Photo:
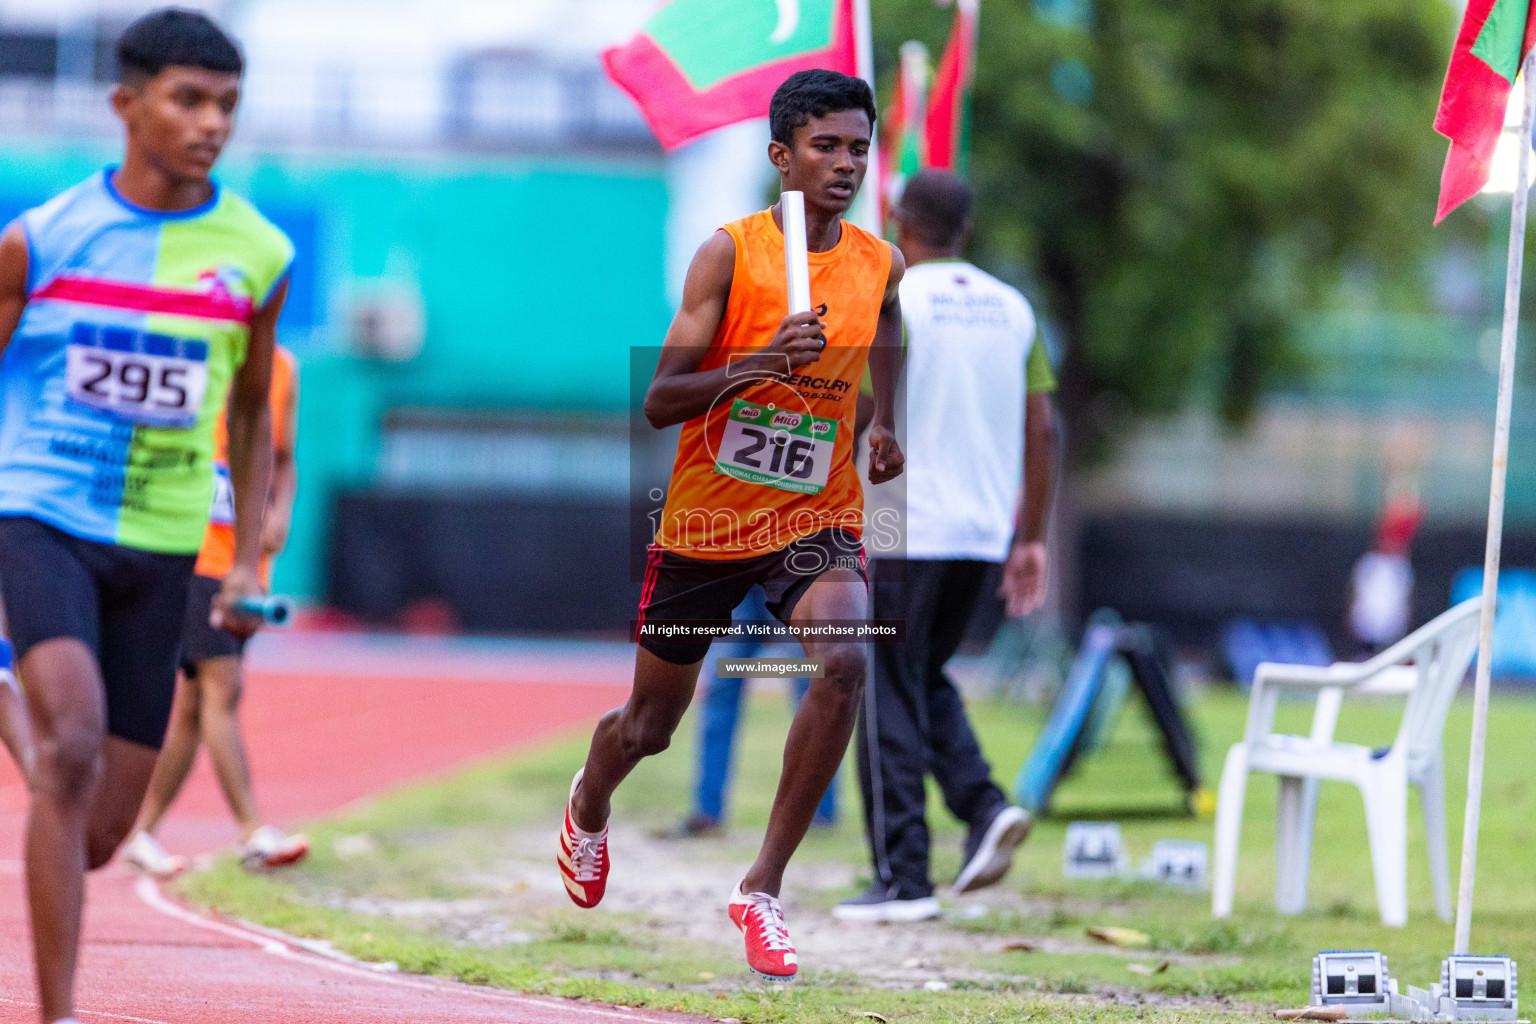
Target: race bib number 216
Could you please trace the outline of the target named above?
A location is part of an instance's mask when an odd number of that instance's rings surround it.
[[[736,398],[732,405],[720,445],[715,471],[746,482],[807,494],[819,493],[827,483],[836,438],[837,420],[814,417],[808,413],[765,407]]]

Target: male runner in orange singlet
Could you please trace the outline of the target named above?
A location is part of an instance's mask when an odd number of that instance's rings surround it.
[[[609,867],[606,826],[612,793],[642,758],[664,750],[690,702],[709,639],[661,638],[651,631],[659,623],[726,619],[752,586],[762,586],[775,617],[793,626],[866,620],[869,594],[862,547],[862,491],[852,453],[856,397],[867,364],[876,387],[869,478],[879,484],[901,473],[903,459],[892,430],[902,325],[897,290],[903,271],[902,257],[887,242],[843,220],[865,175],[875,112],[873,96],[865,81],[818,69],[791,75],[771,99],[769,158],[780,173],[782,189],[804,192],[813,312],[783,316],[788,307],[782,218],[778,206],[725,226],[700,248],[688,272],[681,307],[670,328],[645,403],[646,418],[657,428],[684,423],[666,504],[647,565],[639,612],[637,664],[630,701],[599,722],[585,766],[574,779],[557,858],[566,887],[578,906],[594,907],[603,896]],[[802,637],[806,654],[824,663],[824,678],[813,679],[787,738],[782,774],[760,854],[729,900],[729,915],[744,935],[748,966],[763,977],[787,981],[798,969],[778,899],[785,869],[844,755],[855,721],[866,665],[865,646],[854,638]]]
[[[125,861],[158,878],[175,876],[189,867],[186,857],[168,853],[153,835],[188,777],[200,744],[205,744],[218,781],[239,829],[241,863],[250,870],[267,869],[295,863],[308,853],[308,840],[263,823],[257,812],[248,760],[238,718],[243,689],[242,656],[246,641],[210,623],[211,601],[234,562],[233,508],[227,461],[227,431],[221,418],[215,428],[215,496],[196,565],[181,639],[180,670],[169,730],[156,764],[136,831],[123,850]],[[263,529],[262,585],[270,591],[272,560],[286,546],[297,482],[295,451],[298,382],[297,365],[287,348],[274,349],[270,399],[273,441],[271,488]]]

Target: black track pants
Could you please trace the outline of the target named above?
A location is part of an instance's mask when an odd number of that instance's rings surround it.
[[[973,560],[876,560],[872,561],[873,619],[905,619],[905,642],[873,644],[873,669],[858,722],[858,765],[865,820],[877,877],[906,900],[933,894],[929,870],[929,832],[925,818],[925,775],[932,773],[952,814],[967,825],[985,822],[1007,799],[994,781],[967,718],[960,695],[943,669],[959,646],[991,565]]]

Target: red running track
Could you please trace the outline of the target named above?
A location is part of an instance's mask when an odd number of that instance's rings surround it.
[[[578,730],[624,699],[628,683],[628,652],[580,646],[564,657],[554,648],[457,651],[448,645],[424,658],[371,657],[349,638],[330,643],[311,637],[291,645],[300,656],[256,658],[246,696],[245,721],[260,805],[269,820],[290,824],[491,754]],[[312,953],[279,936],[208,918],[173,901],[115,864],[91,877],[78,988],[82,1024],[123,1021],[147,1024],[360,1024],[506,1022],[513,1024],[685,1021],[677,1016],[520,995],[387,973]],[[38,1020],[20,862],[25,794],[7,758],[0,758],[0,916],[0,1023],[32,1024]],[[200,763],[161,836],[177,852],[198,853],[229,845],[236,836],[206,763]],[[297,671],[296,661],[327,666],[327,672]]]

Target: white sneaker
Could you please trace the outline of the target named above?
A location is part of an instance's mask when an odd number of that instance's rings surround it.
[[[1006,806],[989,822],[980,837],[968,836],[966,847],[967,859],[954,884],[954,892],[958,894],[974,891],[999,881],[1011,869],[1014,853],[1029,835],[1033,822],[1028,812],[1018,806]]]
[[[940,901],[933,896],[902,898],[895,887],[886,887],[876,879],[864,894],[839,903],[831,912],[836,920],[875,923],[910,923],[938,918],[942,912]]]
[[[264,870],[293,864],[305,857],[309,850],[309,843],[305,835],[288,835],[276,827],[268,825],[258,828],[240,849],[241,864],[248,870]]]
[[[186,871],[190,865],[188,858],[168,853],[150,833],[137,831],[123,849],[123,861],[142,872],[158,879],[169,879]]]

